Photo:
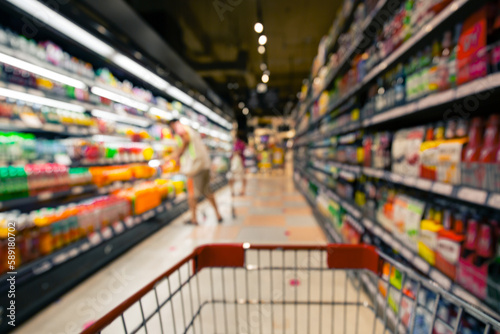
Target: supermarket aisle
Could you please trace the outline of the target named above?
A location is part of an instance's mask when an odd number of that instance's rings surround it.
[[[295,188],[290,173],[283,176],[254,176],[250,177],[246,196],[232,199],[228,187],[222,189],[216,195],[224,220],[223,224],[217,225],[213,209],[204,201],[200,206],[200,211],[206,212],[206,218],[201,214],[199,220],[202,226],[196,227],[183,225],[184,221],[189,217],[185,214],[171,224],[107,266],[65,295],[60,300],[41,312],[20,328],[14,333],[37,333],[58,334],[79,332],[85,325],[105,313],[173,265],[190,252],[197,245],[214,242],[288,243],[305,243],[310,244],[325,243],[326,239],[316,222],[306,201]],[[232,205],[234,205],[236,218],[231,217]]]

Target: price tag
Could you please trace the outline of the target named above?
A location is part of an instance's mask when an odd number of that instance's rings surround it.
[[[140,216],[138,216],[134,218],[134,224],[136,225],[142,223],[143,220],[142,220]]]
[[[51,132],[63,132],[64,130],[64,126],[59,124],[45,123],[42,128],[43,128],[43,130]]]
[[[496,193],[491,193],[489,198],[488,201],[488,206],[495,208],[500,209],[500,194]]]
[[[486,200],[487,196],[487,192],[482,190],[469,188],[470,187],[461,187],[457,195],[458,198],[463,200],[479,204],[484,204]]]
[[[157,213],[161,213],[165,210],[164,206],[160,206],[156,208],[157,212]]]
[[[412,261],[414,257],[413,253],[407,248],[406,247],[402,247],[401,252],[401,254],[407,261],[412,262]]]
[[[387,244],[392,246],[392,239],[391,235],[387,232],[386,231],[382,231],[382,236],[381,236],[383,241]]]
[[[78,248],[74,247],[76,248],[72,248],[68,253],[69,258],[73,258],[77,256],[80,252]]]
[[[373,228],[373,232],[376,236],[381,237],[382,237],[383,232],[381,228],[382,227],[376,226]]]
[[[403,177],[401,175],[393,173],[392,172],[389,176],[390,181],[394,182],[395,183],[401,183],[403,179]]]
[[[150,214],[149,213],[146,213],[142,214],[142,218],[141,216],[142,221],[145,221],[149,219],[150,218]]]
[[[368,219],[364,218],[366,219],[363,219],[363,223],[366,228],[371,231],[372,230],[374,225],[372,221]]]
[[[165,206],[166,210],[168,210],[172,209],[172,204],[169,202],[167,202]]]
[[[109,191],[109,187],[100,187],[102,188],[98,188],[98,193],[102,195],[103,194],[107,194]]]
[[[125,229],[125,228],[124,224],[120,221],[116,221],[116,222],[112,224],[115,234],[118,234],[116,235],[123,233],[123,232]]]
[[[95,246],[101,243],[102,242],[102,238],[101,237],[97,232],[92,232],[88,237],[88,239],[91,245]]]
[[[126,226],[129,228],[130,228],[134,225],[134,221],[133,217],[126,217],[124,221]]]
[[[90,249],[90,243],[88,242],[83,243],[80,247],[80,250],[83,252],[88,251],[86,250]]]
[[[415,185],[417,181],[417,179],[413,177],[404,177],[403,179],[403,183],[407,186],[411,187],[415,186]]]
[[[415,186],[420,189],[427,191],[431,189],[432,185],[432,182],[429,180],[423,179],[419,178],[421,179],[417,179]]]
[[[74,195],[76,195],[80,194],[84,192],[84,188],[81,186],[76,186],[71,189],[71,193]]]
[[[413,263],[415,267],[425,274],[426,274],[429,272],[430,266],[426,261],[421,258],[417,256],[414,259]]]
[[[451,287],[452,281],[447,277],[437,270],[436,269],[432,269],[429,275],[431,279],[438,283],[441,286],[447,290],[449,290]]]
[[[37,198],[40,201],[45,201],[53,198],[53,192],[47,191],[48,192],[43,192],[38,195]]]
[[[54,265],[57,265],[62,263],[68,260],[69,257],[67,253],[62,253],[55,256],[52,261]]]
[[[80,134],[79,128],[75,126],[69,126],[67,130],[70,134]]]
[[[70,157],[66,154],[56,154],[54,157],[55,162],[59,164],[61,164],[67,166],[71,165],[72,162]]]
[[[48,261],[44,261],[43,263],[33,268],[32,271],[34,275],[39,275],[51,269],[52,268],[52,264]]]
[[[432,191],[438,194],[444,195],[446,196],[450,196],[453,190],[453,186],[452,185],[439,182],[436,182],[432,187]]]
[[[471,304],[474,305],[478,305],[478,301],[477,298],[472,295],[467,291],[461,287],[457,285],[454,285],[452,289],[453,294],[454,294],[459,297]]]
[[[101,233],[104,239],[108,240],[112,238],[113,237],[113,233],[111,228],[108,226],[101,230]]]

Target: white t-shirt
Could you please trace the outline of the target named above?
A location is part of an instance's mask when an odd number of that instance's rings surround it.
[[[189,144],[182,156],[180,160],[181,165],[180,168],[181,173],[191,176],[196,174],[203,170],[209,170],[211,166],[211,162],[209,153],[207,148],[203,142],[201,137],[199,133],[190,127],[184,125],[184,129],[188,132],[190,139]]]

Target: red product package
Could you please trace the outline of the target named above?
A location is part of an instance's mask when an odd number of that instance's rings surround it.
[[[485,6],[473,14],[464,22],[461,34],[459,40],[459,46],[457,54],[458,76],[457,81],[459,85],[483,76],[487,75],[487,52],[486,48],[487,42],[487,7]]]

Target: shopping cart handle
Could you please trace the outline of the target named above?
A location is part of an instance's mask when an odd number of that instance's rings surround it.
[[[380,273],[381,264],[381,260],[375,247],[368,245],[351,245],[341,244],[319,245],[308,246],[304,245],[252,245],[248,243],[242,244],[209,244],[198,247],[194,252],[193,272],[197,273],[204,268],[211,267],[245,267],[245,250],[310,250],[327,251],[327,264],[330,269],[367,269],[372,271],[377,274]]]

